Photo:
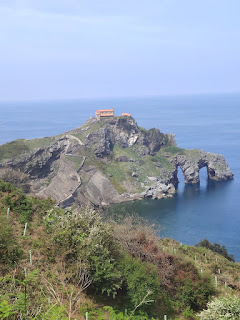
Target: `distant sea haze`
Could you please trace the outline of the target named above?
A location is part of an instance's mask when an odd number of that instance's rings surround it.
[[[17,139],[25,138],[29,139],[56,135],[82,125],[89,117],[94,115],[96,109],[115,107],[115,114],[130,112],[140,126],[147,128],[156,127],[163,132],[174,132],[179,147],[188,148],[199,148],[211,152],[223,154],[234,174],[234,181],[215,183],[207,179],[206,168],[201,169],[200,173],[201,181],[200,185],[184,185],[183,174],[179,172],[179,182],[178,193],[171,199],[138,201],[114,207],[117,212],[125,210],[138,213],[156,224],[161,237],[170,237],[187,244],[195,244],[205,238],[212,242],[217,242],[221,245],[225,245],[229,253],[234,255],[236,261],[240,261],[240,145],[240,94],[221,94],[217,95],[203,95],[144,98],[91,100],[53,101],[29,102],[0,102],[1,121],[0,126],[0,144]]]

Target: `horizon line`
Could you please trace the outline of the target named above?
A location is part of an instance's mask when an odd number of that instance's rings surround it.
[[[25,102],[45,102],[64,101],[68,101],[89,100],[101,100],[122,99],[143,99],[152,98],[171,97],[175,97],[194,96],[198,96],[219,95],[223,95],[240,94],[240,91],[225,91],[223,92],[205,92],[183,93],[167,93],[163,94],[141,95],[134,95],[118,96],[114,96],[92,97],[80,97],[50,98],[38,98],[10,99],[0,99],[0,103]]]

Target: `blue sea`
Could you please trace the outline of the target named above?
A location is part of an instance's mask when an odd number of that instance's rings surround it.
[[[116,207],[116,211],[136,212],[156,225],[161,237],[170,237],[184,243],[193,245],[205,238],[226,246],[229,253],[234,255],[236,261],[240,261],[240,94],[220,94],[213,95],[170,96],[147,98],[136,98],[93,100],[83,100],[23,102],[0,102],[0,144],[16,139],[24,138],[28,139],[56,135],[82,125],[97,109],[114,107],[117,115],[126,112],[131,113],[140,126],[147,128],[156,127],[163,132],[170,132],[176,134],[176,139],[179,147],[188,148],[199,148],[211,152],[223,154],[235,176],[233,181],[217,182],[208,181],[206,172],[206,168],[201,169],[200,175],[201,179],[200,185],[184,185],[183,174],[179,172],[180,181],[177,194],[171,199],[157,200],[145,200],[128,203]]]

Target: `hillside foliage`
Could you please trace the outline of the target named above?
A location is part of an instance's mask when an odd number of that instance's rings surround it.
[[[132,320],[163,319],[164,314],[170,319],[195,319],[197,313],[206,308],[210,299],[222,291],[220,284],[216,289],[213,281],[215,272],[212,262],[217,256],[209,257],[211,267],[202,271],[192,256],[192,249],[199,258],[203,256],[202,251],[207,249],[184,246],[170,240],[161,240],[156,237],[152,227],[133,216],[127,216],[120,221],[103,218],[102,213],[88,207],[76,210],[71,209],[65,210],[55,206],[51,199],[42,199],[26,195],[19,189],[0,180],[0,319],[85,319],[85,313],[88,312],[89,320],[100,319]],[[235,280],[239,272],[238,266],[221,257],[221,262],[230,283],[233,275]],[[233,290],[237,295],[239,290],[237,285]],[[201,268],[205,268],[202,259]]]
[[[240,301],[239,297],[235,296],[225,296],[227,297],[216,298],[212,301],[208,303],[207,308],[207,309],[202,311],[199,315],[201,320],[213,320],[217,319],[230,320],[238,320],[240,317]]]
[[[212,244],[206,239],[205,239],[201,241],[195,246],[199,246],[204,247],[211,250],[212,251],[221,255],[230,261],[234,262],[235,260],[233,256],[233,255],[228,254],[226,247],[223,245],[224,246],[220,246],[220,244],[216,243],[216,242]]]

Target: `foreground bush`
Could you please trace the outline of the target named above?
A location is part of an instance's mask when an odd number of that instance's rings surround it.
[[[45,218],[48,233],[52,236],[50,238],[55,250],[55,255],[62,256],[62,261],[66,264],[68,271],[70,271],[72,280],[74,281],[76,265],[79,260],[84,265],[89,274],[93,279],[92,286],[97,294],[105,294],[114,298],[121,286],[122,281],[120,272],[117,267],[120,256],[119,249],[113,238],[112,233],[109,226],[101,220],[101,216],[91,208],[87,207],[78,211],[66,211],[58,208],[54,208],[49,211]]]
[[[2,214],[0,212],[0,274],[5,273],[7,269],[11,266],[12,266],[18,262],[22,255],[22,251],[19,246],[16,238],[11,227],[6,218],[6,213]]]
[[[212,301],[208,303],[207,308],[207,310],[202,311],[199,315],[200,319],[203,320],[221,320],[219,319],[228,320],[239,320],[240,318],[240,300],[238,297],[234,296],[226,296],[228,297],[224,297],[216,298]]]
[[[0,180],[0,203],[3,207],[8,208],[18,217],[20,222],[24,223],[28,222],[32,220],[33,214],[44,214],[46,210],[47,210],[53,207],[54,201],[49,198],[44,200],[42,199],[24,194],[22,190],[17,188],[9,183]]]
[[[41,281],[40,273],[36,270],[29,273],[25,276],[19,270],[15,269],[13,274],[4,277],[0,277],[0,319],[5,319],[18,320],[22,319],[27,320],[27,319],[46,320],[66,320],[72,318],[66,316],[70,314],[67,309],[67,305],[66,301],[54,298],[54,292],[49,292]],[[65,293],[62,289],[61,295],[55,298],[63,298]]]
[[[208,301],[209,297],[215,293],[214,287],[210,277],[206,276],[201,276],[197,273],[196,269],[192,266],[188,272],[183,273],[184,277],[180,276],[176,277],[177,291],[175,297],[176,301],[176,305],[181,309],[185,307],[190,307],[190,309],[196,311],[200,310],[205,307]]]
[[[142,263],[139,259],[135,259],[130,256],[124,256],[120,262],[120,269],[124,280],[123,283],[127,291],[127,298],[128,304],[132,309],[139,304],[147,294],[147,300],[152,300],[150,301],[156,303],[160,296],[161,291],[160,288],[160,279],[158,276],[157,267],[150,263]],[[144,307],[145,310],[147,308],[147,304]]]
[[[153,227],[131,216],[117,222],[110,219],[103,219],[100,212],[89,207],[76,210],[64,210],[56,207],[50,199],[41,199],[25,195],[21,190],[0,180],[0,315],[0,319],[55,319],[78,319],[84,312],[89,311],[89,320],[162,319],[164,314],[170,318],[179,315],[189,320],[194,318],[195,313],[206,307],[208,300],[215,291],[211,278],[200,272],[196,263],[184,258],[184,253],[177,254],[170,250],[166,250],[159,238],[155,236]],[[27,235],[23,236],[23,222],[28,222],[27,229]],[[11,208],[9,218],[6,217],[7,207]],[[33,257],[33,264],[29,259],[30,249]],[[88,306],[88,301],[92,301],[92,308]],[[236,276],[240,270],[235,266]]]

